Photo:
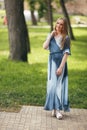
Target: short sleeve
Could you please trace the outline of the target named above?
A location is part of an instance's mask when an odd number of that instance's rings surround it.
[[[66,36],[66,37],[63,50],[63,54],[68,53],[68,55],[71,55],[70,44],[70,40],[69,36]]]

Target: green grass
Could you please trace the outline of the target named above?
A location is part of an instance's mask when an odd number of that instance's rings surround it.
[[[2,29],[0,29],[0,110],[12,110],[20,108],[21,105],[39,105],[43,106],[45,101],[46,93],[46,85],[47,71],[47,67],[48,51],[47,51],[42,48],[43,42],[49,32],[48,28],[29,28],[31,47],[31,54],[28,55],[28,63],[16,62],[9,61],[8,58],[9,52],[8,35],[6,27]],[[71,107],[82,108],[86,108],[87,110],[87,35],[86,37],[87,32],[87,28],[73,28],[74,34],[76,38],[76,41],[72,41],[71,46],[72,54],[69,58],[68,60],[69,78],[69,93],[70,105]]]
[[[75,28],[74,31],[74,33],[76,37],[76,41],[72,41],[72,55],[69,60],[69,95],[71,103],[71,105],[72,107],[85,108],[87,109],[87,49],[86,51],[87,45],[87,35],[86,37],[87,32],[87,28]]]

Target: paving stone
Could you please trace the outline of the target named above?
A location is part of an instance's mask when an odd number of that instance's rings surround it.
[[[6,112],[0,112],[0,130],[87,130],[87,109],[78,109],[74,108],[69,112],[63,113],[62,111],[63,117],[63,119],[62,120],[58,120],[56,117],[52,117],[50,111],[46,111],[42,108],[44,107],[32,106],[23,106],[21,110],[19,111],[21,112],[16,113],[12,112],[14,113]]]

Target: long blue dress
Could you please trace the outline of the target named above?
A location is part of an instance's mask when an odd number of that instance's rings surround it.
[[[62,60],[64,53],[66,53],[66,51],[69,55],[71,54],[70,51],[70,39],[68,35],[67,34],[66,39],[64,45],[64,49],[63,47],[62,51],[56,42],[55,37],[51,38],[49,46],[49,50],[50,52],[48,62],[48,73],[47,84],[47,88],[46,101],[44,107],[45,110],[52,110],[54,109],[59,110],[70,111],[69,105],[68,94],[68,76],[67,65],[67,61],[65,64],[61,75],[60,76],[56,75],[56,71],[60,64]],[[61,42],[60,39],[59,42]]]

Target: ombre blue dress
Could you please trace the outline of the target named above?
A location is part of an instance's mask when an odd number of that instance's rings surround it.
[[[57,110],[70,111],[69,103],[68,94],[68,77],[67,62],[65,64],[61,75],[60,76],[56,75],[56,71],[58,67],[59,67],[63,57],[64,53],[68,53],[69,55],[71,54],[70,51],[70,39],[68,35],[67,34],[65,41],[63,49],[61,49],[59,45],[61,44],[61,40],[60,40],[56,42],[55,38],[53,37],[51,38],[49,46],[49,50],[50,52],[48,62],[48,71],[47,86],[47,90],[46,99],[44,107],[45,110],[53,110],[53,109]],[[60,43],[57,43],[58,42]]]

